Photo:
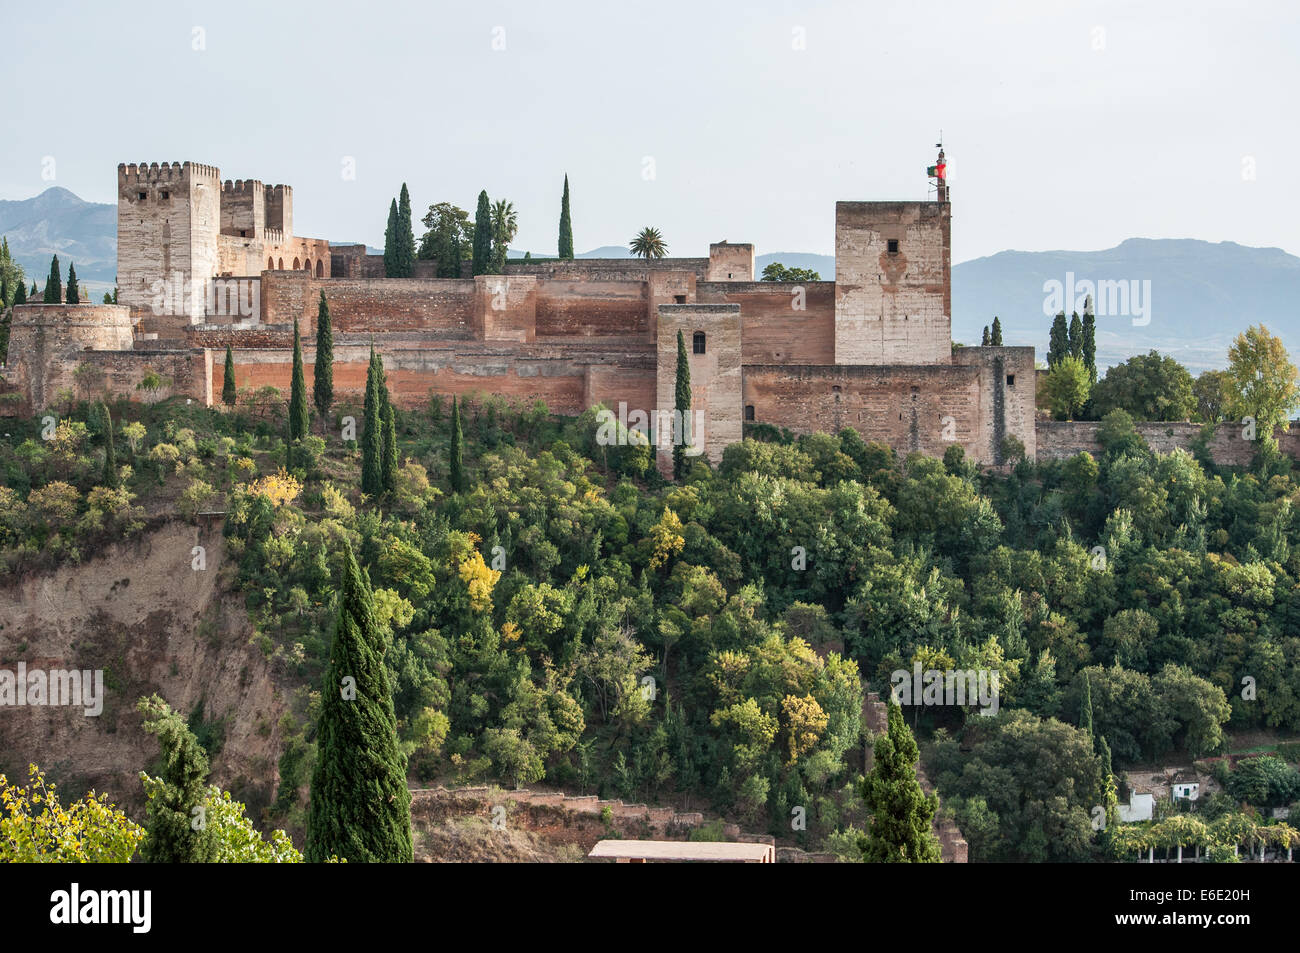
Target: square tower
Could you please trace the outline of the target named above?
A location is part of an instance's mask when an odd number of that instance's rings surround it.
[[[181,328],[204,320],[206,282],[217,273],[222,188],[218,169],[207,164],[176,163],[118,165],[117,268],[120,304],[130,306],[133,321],[147,321],[146,330],[154,330],[163,338],[177,336]]]
[[[742,439],[741,307],[736,304],[695,304],[662,304],[657,307],[656,386],[656,407],[659,421],[658,462],[661,471],[671,472],[673,439],[672,424],[675,399],[679,330],[682,334],[690,370],[692,398],[691,429],[688,442],[696,449],[687,459],[704,454],[715,465],[720,462],[725,447]]]
[[[951,361],[951,316],[950,205],[946,200],[933,202],[836,202],[835,363],[840,364],[937,364]]]

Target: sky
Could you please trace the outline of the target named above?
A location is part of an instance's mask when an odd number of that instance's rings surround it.
[[[1295,100],[1300,74],[1300,5],[1293,2],[1062,2],[1058,0],[955,2],[611,2],[239,3],[25,3],[3,0],[6,43],[0,62],[12,132],[0,154],[0,198],[23,199],[58,184],[91,201],[116,202],[116,164],[191,160],[219,166],[223,177],[293,185],[297,235],[381,245],[389,202],[407,182],[417,220],[431,204],[448,200],[472,212],[479,191],[514,202],[520,221],[513,247],[554,254],[563,177],[570,176],[576,249],[627,243],[644,225],[659,227],[673,256],[703,256],[712,241],[753,242],[757,252],[833,253],[835,200],[921,200],[933,195],[926,174],[942,132],[952,194],[955,262],[1004,250],[1104,249],[1131,237],[1226,240],[1300,253],[1300,209],[1285,163],[1300,150]]]

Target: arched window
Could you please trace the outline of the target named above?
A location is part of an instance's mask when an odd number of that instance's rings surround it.
[[[301,270],[301,264],[299,259],[295,257],[293,261],[293,265],[292,266],[293,270]]]
[[[267,270],[274,270],[275,266],[273,258],[268,257],[267,266]]]
[[[304,269],[310,274],[312,271],[312,266],[310,260],[311,259],[307,259],[304,264]]]
[[[278,270],[284,270],[284,262],[282,257],[278,261]]]
[[[318,260],[315,267],[315,273],[316,277],[320,278],[324,277],[323,272],[323,260]]]
[[[693,336],[693,354],[706,354],[706,336],[704,332],[696,331]]]
[[[747,421],[755,421],[755,410],[754,405],[745,405],[744,418]]]

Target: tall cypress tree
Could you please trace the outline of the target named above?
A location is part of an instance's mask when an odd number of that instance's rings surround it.
[[[237,391],[235,381],[235,375],[232,346],[228,343],[226,351],[223,373],[222,402],[228,406],[234,406],[237,401]]]
[[[114,489],[118,486],[118,476],[115,452],[113,426],[111,415],[106,405],[101,401],[98,406],[104,430],[105,460],[101,479],[104,485]]]
[[[411,204],[407,185],[403,182],[397,206],[396,231],[395,238],[396,246],[395,259],[396,277],[408,278],[413,276],[416,249],[413,231]]]
[[[294,344],[289,415],[291,440],[299,440],[307,435],[309,428],[309,413],[306,394],[304,369],[298,318],[294,318]]]
[[[79,287],[77,281],[75,270],[75,265],[70,263],[68,280],[66,292],[66,303],[71,304],[80,304]]]
[[[991,345],[999,347],[1003,345],[1003,341],[1002,328],[999,317],[995,316],[992,327],[990,338]]]
[[[385,391],[385,399],[383,403],[383,421],[382,480],[383,490],[391,493],[396,487],[397,452],[395,428],[395,414],[392,404]]]
[[[390,203],[386,229],[383,259],[386,277],[397,277],[397,250],[398,216],[397,202],[394,198]]]
[[[373,497],[382,492],[382,472],[381,415],[382,405],[380,373],[376,366],[379,359],[372,344],[367,379],[364,408],[364,429],[362,437],[362,491]]]
[[[213,836],[207,825],[195,825],[195,808],[205,803],[209,763],[207,754],[188,727],[186,720],[156,694],[138,702],[138,710],[145,715],[144,730],[157,736],[162,754],[161,785],[149,800],[146,809],[146,833],[141,852],[142,859],[149,863],[195,863],[212,861],[214,852]]]
[[[60,268],[57,253],[52,258],[50,272],[44,294],[43,302],[47,304],[57,304],[62,303],[62,282]]]
[[[990,346],[991,340],[989,326],[985,325],[983,328],[981,342],[981,346]]]
[[[324,433],[330,408],[334,400],[333,385],[333,346],[332,323],[324,290],[321,289],[318,307],[313,392],[314,403],[322,422],[322,433]]]
[[[674,479],[682,479],[686,469],[686,450],[691,438],[689,431],[692,394],[689,361],[684,341],[683,332],[679,329],[677,337],[678,352],[677,357],[674,406],[680,423],[680,432],[674,432],[672,454]]]
[[[1081,321],[1078,313],[1074,311],[1068,329],[1068,342],[1069,356],[1082,360],[1083,354],[1083,334]]]
[[[566,173],[564,180],[559,230],[558,258],[571,261],[574,257],[574,251],[570,204],[570,195],[569,182]]]
[[[487,274],[491,266],[492,221],[489,197],[484,189],[479,194],[475,217],[472,259],[472,275]]]
[[[904,722],[899,705],[888,703],[888,730],[875,742],[873,770],[863,783],[863,797],[871,817],[867,833],[859,839],[859,847],[866,862],[936,863],[940,861],[940,846],[930,827],[938,806],[937,796],[925,794],[915,774],[919,753],[914,737]]]
[[[359,570],[349,542],[343,541],[343,580],[339,591],[337,620],[322,692],[317,735],[318,755],[312,778],[304,860],[319,863],[336,856],[351,862],[407,863],[413,859],[410,819],[410,795],[406,781],[406,759],[399,747],[391,687],[383,660],[386,645],[375,615],[372,590]]]
[[[1097,380],[1095,327],[1095,317],[1090,307],[1085,309],[1082,321],[1082,357],[1090,375],[1091,382],[1095,384]]]
[[[1056,315],[1051,328],[1047,358],[1049,368],[1054,368],[1058,362],[1069,354],[1069,341],[1065,314],[1062,310]]]
[[[461,418],[458,402],[454,396],[451,418],[451,432],[449,446],[449,478],[452,490],[457,493],[464,492],[465,484],[463,469],[463,438]]]
[[[26,304],[28,300],[28,295],[24,281],[20,281],[15,289],[13,301],[13,305]]]

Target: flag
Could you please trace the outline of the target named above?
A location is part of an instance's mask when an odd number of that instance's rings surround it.
[[[939,163],[941,164],[927,167],[927,175],[930,177],[936,177],[942,180],[945,179],[946,163]]]

